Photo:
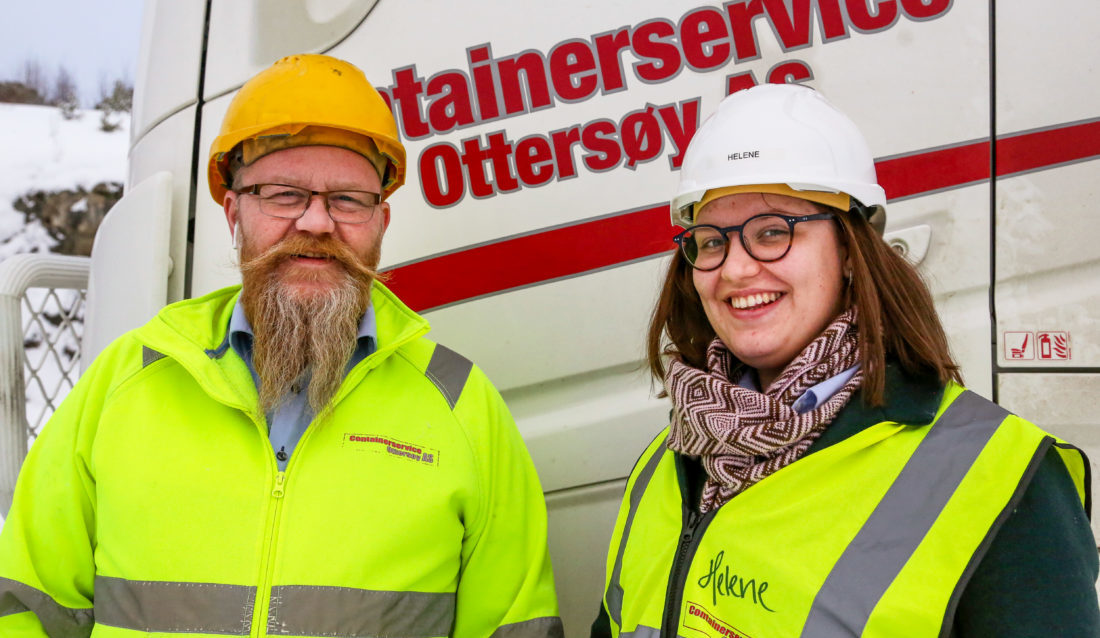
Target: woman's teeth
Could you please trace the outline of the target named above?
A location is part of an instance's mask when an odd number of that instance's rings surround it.
[[[782,295],[777,292],[771,293],[761,293],[740,297],[731,298],[730,302],[733,307],[739,309],[746,309],[774,302]]]

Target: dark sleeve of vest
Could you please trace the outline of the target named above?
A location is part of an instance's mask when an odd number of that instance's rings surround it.
[[[609,616],[605,607],[601,601],[598,616],[591,626],[590,634],[590,638],[610,638],[612,635]]]
[[[1100,637],[1100,614],[1095,587],[1098,571],[1097,546],[1074,487],[1057,452],[1052,447],[1046,453],[1019,503],[996,534],[960,598],[952,635],[963,638],[1022,636]]]

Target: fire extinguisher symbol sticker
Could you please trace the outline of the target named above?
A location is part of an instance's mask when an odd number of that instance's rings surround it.
[[[1043,360],[1067,360],[1071,359],[1070,341],[1070,336],[1068,332],[1038,332],[1036,337],[1038,359]]]

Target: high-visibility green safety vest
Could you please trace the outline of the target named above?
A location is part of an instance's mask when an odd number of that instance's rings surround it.
[[[331,415],[308,426],[283,472],[278,469],[249,369],[227,344],[226,331],[238,289],[228,289],[169,306],[147,325],[120,338],[96,359],[35,442],[19,478],[13,508],[0,536],[0,637],[127,638],[138,636],[353,636],[546,638],[561,635],[547,548],[545,504],[533,465],[503,401],[481,371],[464,358],[423,338],[429,325],[378,284],[372,294],[380,347],[351,370],[337,393]]]
[[[950,620],[960,592],[988,542],[1026,487],[1032,471],[1052,444],[1056,444],[1083,502],[1087,502],[1085,457],[1076,449],[1062,445],[1031,424],[953,383],[947,389],[933,425],[921,427],[883,421],[783,468],[704,516],[693,506],[685,507],[676,455],[666,448],[667,430],[648,447],[630,477],[609,550],[604,603],[614,636],[657,637],[773,638],[910,637],[938,636]]]

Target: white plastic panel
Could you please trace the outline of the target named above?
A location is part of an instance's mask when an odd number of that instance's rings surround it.
[[[541,384],[504,391],[504,397],[513,415],[521,423],[545,492],[554,492],[580,484],[593,484],[622,478],[623,468],[629,468],[652,440],[668,423],[669,407],[667,401],[652,397],[647,371],[633,363],[609,369],[595,369],[589,373]]]
[[[168,255],[176,266],[169,275],[167,301],[178,301],[184,297],[187,256],[188,206],[191,196],[191,161],[194,144],[193,139],[195,107],[191,106],[174,114],[151,130],[131,150],[128,184],[137,184],[159,171],[169,171],[173,176],[171,187],[171,218],[169,225]],[[200,197],[205,191],[205,182],[197,190]]]
[[[999,178],[997,182],[997,355],[1000,366],[1012,367],[1063,368],[1100,367],[1100,240],[1100,225],[1095,223],[1096,175],[1100,165],[1100,72],[1090,51],[1095,48],[1095,25],[1100,19],[1100,5],[1083,0],[1042,7],[1028,3],[1000,3],[997,12],[997,118]]]
[[[97,354],[118,336],[147,322],[163,307],[167,300],[168,277],[172,264],[168,251],[173,177],[164,170],[154,174],[132,187],[111,210],[98,229],[93,247],[87,297],[85,330],[82,341],[81,366],[85,370]]]
[[[250,77],[281,57],[297,53],[323,52],[353,30],[372,9],[378,0],[224,0],[212,0],[204,96],[206,100],[236,89]]]
[[[205,7],[205,2],[180,2],[176,0],[145,0],[142,31],[137,67],[131,126],[131,144],[140,139],[153,126],[171,113],[196,102],[202,54],[202,42]]]
[[[1096,26],[1100,21],[1100,5],[1090,0],[1063,0],[1057,3],[1043,4],[1028,2],[999,2],[996,7],[997,63],[997,127],[999,135],[1085,119],[1099,117],[1100,89],[1096,82],[1100,74],[1094,53]]]
[[[1100,226],[1093,221],[1095,196],[1100,194],[1093,185],[1100,161],[1087,162],[998,180],[997,254],[998,258],[997,308],[999,346],[997,355],[1000,364],[1007,367],[1100,367]]]
[[[239,283],[240,279],[235,252],[232,248],[230,234],[223,207],[214,201],[210,194],[206,178],[206,163],[210,146],[218,133],[220,122],[232,96],[228,95],[206,103],[203,110],[203,122],[199,144],[201,178],[195,192],[194,215],[194,242],[192,258],[193,267],[192,272],[191,296],[196,297],[225,286]]]
[[[603,595],[604,575],[608,544],[626,485],[625,479],[606,483],[547,494],[549,548],[553,565],[560,612],[566,636],[577,637],[588,636],[591,625],[597,616]]]

